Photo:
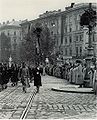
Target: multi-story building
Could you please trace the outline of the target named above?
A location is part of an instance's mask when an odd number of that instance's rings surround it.
[[[22,22],[20,21],[15,21],[14,18],[11,22],[7,21],[6,24],[4,21],[3,24],[0,25],[0,36],[6,36],[5,37],[6,39],[7,40],[4,42],[5,39],[3,39],[0,37],[1,38],[0,41],[0,61],[4,61],[4,62],[8,61],[9,57],[11,56],[14,62],[18,62],[20,60],[20,56],[19,51],[20,53],[19,49],[20,50],[19,48],[21,40],[21,26],[19,24]],[[9,40],[9,43],[7,44],[6,41],[8,40]],[[9,45],[10,43],[10,46],[7,46]],[[6,42],[6,46],[5,45]]]
[[[72,6],[66,8],[66,10],[62,13],[63,23],[63,42],[62,40],[63,54],[64,58],[69,58],[70,56],[78,58],[80,58],[84,57],[86,53],[86,49],[88,44],[88,30],[85,26],[84,29],[80,25],[80,18],[83,13],[89,8],[89,2],[88,4],[84,3],[80,3],[82,4],[75,4]],[[95,52],[95,44],[94,44],[96,41],[97,32],[96,28],[93,32],[91,37],[93,45],[94,50]],[[97,4],[92,4],[92,8],[95,10],[96,10]]]
[[[36,19],[28,22],[26,19],[26,21],[22,21],[21,25],[22,27],[23,38],[25,38],[27,33],[29,29],[29,25],[31,25],[31,26],[36,24],[39,23],[42,25],[47,25],[48,29],[49,28],[52,39],[56,40],[55,41],[55,47],[56,51],[59,47],[57,46],[60,46],[61,36],[61,32],[62,34],[61,29],[61,24],[62,26],[61,19],[61,13],[60,15],[61,11],[60,9],[57,11],[46,11],[46,13],[44,13],[41,15],[38,16],[40,17]]]
[[[29,21],[24,22],[21,24],[23,32],[23,34],[27,33],[27,32],[29,28],[29,23],[31,26],[31,24],[33,25],[37,23],[41,23],[43,25],[47,25],[50,31],[52,37],[55,41],[56,42],[55,47],[54,53],[59,51],[60,55],[64,60],[74,58],[81,58],[85,57],[87,49],[88,43],[88,27],[87,29],[85,25],[84,28],[80,26],[80,19],[81,15],[85,12],[85,10],[89,9],[89,3],[74,4],[74,3],[70,6],[65,8],[65,11],[57,10],[59,11],[47,11],[41,15],[37,19],[27,22]],[[96,54],[97,40],[97,28],[94,28],[92,34],[91,38],[92,40],[92,45],[94,49],[94,54]],[[93,2],[92,6],[93,10],[97,11],[97,5],[96,3],[94,4]],[[25,29],[25,33],[24,31]]]

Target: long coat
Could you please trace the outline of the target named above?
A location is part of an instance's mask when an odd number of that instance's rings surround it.
[[[95,93],[97,93],[97,71],[95,69],[93,79],[93,86],[92,86]]]
[[[11,82],[17,82],[18,80],[18,71],[19,71],[17,67],[14,67],[12,70]]]
[[[76,69],[75,67],[72,71],[72,83],[75,83],[76,77]]]
[[[89,86],[87,87],[92,87],[93,85],[93,73],[91,69],[87,68],[85,69],[84,82],[84,83],[86,87]],[[89,85],[86,84],[87,82],[88,84]]]
[[[77,73],[76,84],[80,84],[79,85],[83,84],[83,77],[82,66],[80,64],[77,68]]]
[[[7,84],[8,82],[8,74],[7,67],[5,66],[3,66],[2,73],[2,78],[1,76],[2,80],[2,84]]]
[[[3,85],[2,73],[3,68],[4,67],[0,66],[0,85]]]
[[[35,68],[33,72],[34,78],[34,86],[42,86],[41,79],[41,70],[36,68]]]
[[[72,83],[73,75],[73,68],[71,68],[69,72],[69,82]]]

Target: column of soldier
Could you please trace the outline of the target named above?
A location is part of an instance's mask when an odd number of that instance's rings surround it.
[[[0,92],[4,90],[5,89],[7,89],[8,85],[13,87],[18,86],[19,81],[21,84],[22,82],[23,91],[26,92],[26,86],[30,87],[30,84],[33,80],[34,75],[35,71],[35,66],[29,65],[28,65],[24,62],[20,64],[18,64],[12,63],[10,68],[9,65],[9,64],[4,63],[0,63]],[[42,73],[42,67],[40,68],[41,70],[41,75]]]

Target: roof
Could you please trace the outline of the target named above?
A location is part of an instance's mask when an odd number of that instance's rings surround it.
[[[9,21],[3,24],[2,23],[0,27],[4,27],[11,26],[18,27],[22,27],[20,26],[21,22],[22,21],[18,21],[12,20],[10,23]]]
[[[21,21],[13,21],[8,24],[6,25],[8,25],[11,26],[9,25],[14,26],[19,26],[20,28]]]

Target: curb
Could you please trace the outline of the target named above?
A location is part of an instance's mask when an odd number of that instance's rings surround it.
[[[94,91],[89,91],[91,92],[85,91],[87,92],[83,91],[75,91],[65,90],[53,88],[50,89],[53,91],[62,92],[73,93],[77,93],[90,94],[94,94]]]

